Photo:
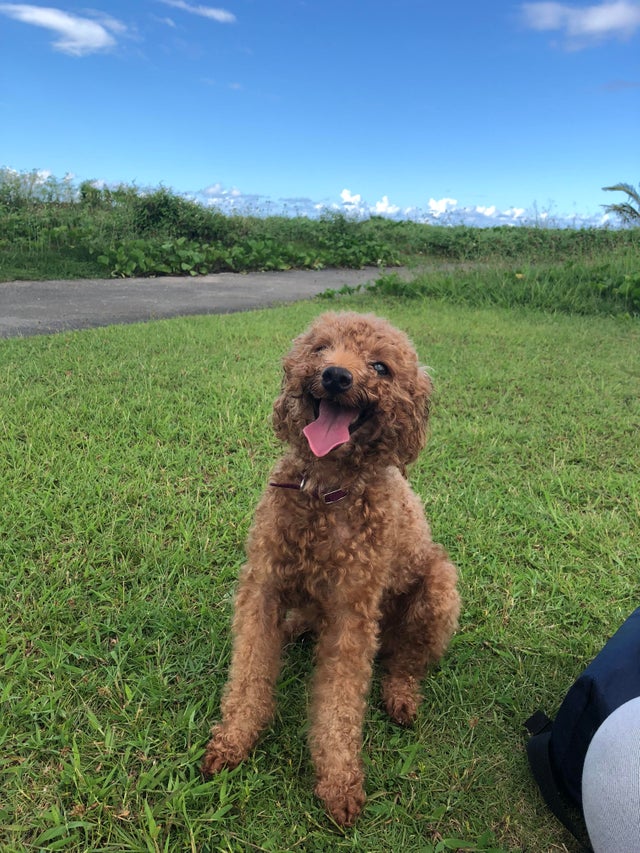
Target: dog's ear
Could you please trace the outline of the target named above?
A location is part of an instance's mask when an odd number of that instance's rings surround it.
[[[282,380],[281,390],[273,405],[272,416],[272,423],[275,434],[280,440],[286,442],[288,438],[287,428],[288,408],[289,398],[285,392],[286,374]]]
[[[401,423],[402,427],[398,434],[398,462],[402,468],[414,461],[426,444],[427,434],[427,427],[430,410],[431,396],[433,388],[432,382],[425,369],[418,368],[415,379],[410,390],[411,403]]]
[[[291,385],[296,364],[299,359],[298,351],[301,338],[300,336],[293,341],[292,348],[282,359],[282,375],[280,392],[273,405],[272,416],[272,426],[277,437],[285,443],[290,440],[291,436],[293,410],[292,409],[292,389]]]

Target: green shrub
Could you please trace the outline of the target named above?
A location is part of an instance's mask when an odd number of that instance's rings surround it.
[[[346,267],[413,265],[426,269],[410,283],[398,276],[386,276],[376,285],[380,293],[398,296],[434,296],[469,304],[533,305],[548,310],[637,313],[640,309],[638,273],[640,266],[640,229],[566,229],[530,226],[479,228],[394,221],[377,215],[365,220],[336,211],[326,211],[316,219],[286,216],[226,215],[162,186],[148,191],[128,184],[107,188],[85,180],[76,189],[67,177],[61,180],[35,172],[20,173],[0,169],[0,280],[109,276],[195,275],[221,271],[308,269]]]

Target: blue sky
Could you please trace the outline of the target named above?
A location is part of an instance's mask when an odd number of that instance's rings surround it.
[[[307,213],[323,207],[494,224],[540,215],[574,222],[601,221],[601,205],[624,198],[601,190],[606,184],[640,181],[640,2],[513,2],[509,0],[223,0],[221,6],[183,0],[51,0],[50,5],[0,2],[0,165],[20,171],[38,169],[60,176],[167,187],[221,206],[267,212],[282,209]]]

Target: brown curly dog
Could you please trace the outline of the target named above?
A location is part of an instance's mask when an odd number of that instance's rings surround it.
[[[376,653],[383,667],[382,695],[390,718],[405,726],[414,721],[420,700],[420,682],[428,666],[441,658],[458,623],[457,571],[441,546],[433,543],[421,503],[404,478],[405,466],[414,460],[425,443],[431,383],[406,335],[377,317],[352,313],[326,313],[298,338],[285,358],[282,390],[273,407],[275,433],[288,445],[257,508],[235,602],[234,643],[230,676],[222,702],[222,721],[213,727],[202,768],[207,776],[243,761],[272,715],[283,644],[308,629],[318,637],[311,712],[310,746],[317,776],[316,792],[337,824],[352,825],[365,801],[361,746],[363,721]]]

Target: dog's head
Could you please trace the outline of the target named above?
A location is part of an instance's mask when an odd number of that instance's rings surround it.
[[[309,329],[294,341],[292,349],[283,360],[284,375],[281,393],[274,405],[274,427],[277,435],[297,449],[301,456],[311,458],[347,458],[356,465],[373,459],[402,468],[415,459],[425,443],[431,385],[428,375],[420,368],[415,350],[405,334],[378,317],[353,313],[327,313],[320,316]]]

